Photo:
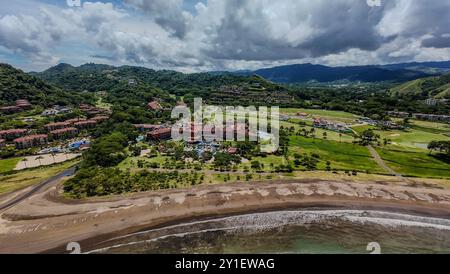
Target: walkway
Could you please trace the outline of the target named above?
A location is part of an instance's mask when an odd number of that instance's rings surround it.
[[[406,181],[407,179],[405,178],[399,173],[395,171],[387,165],[384,161],[380,156],[376,150],[370,145],[369,144],[368,148],[372,156],[377,164],[387,172],[392,175],[400,178]]]

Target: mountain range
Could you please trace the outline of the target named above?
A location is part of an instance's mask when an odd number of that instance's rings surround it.
[[[297,83],[318,82],[322,83],[327,82],[345,81],[354,82],[403,82],[425,77],[438,75],[450,70],[450,60],[443,62],[406,63],[383,65],[355,66],[329,67],[329,66],[310,64],[300,64],[281,66],[256,70],[255,71],[237,72],[237,74],[244,75],[256,74],[269,80],[280,83]]]

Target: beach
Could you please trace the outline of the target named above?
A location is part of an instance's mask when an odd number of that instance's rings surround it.
[[[284,180],[276,182],[260,182],[211,185],[203,185],[187,189],[178,189],[81,200],[63,199],[60,182],[50,185],[18,204],[1,213],[0,224],[0,253],[64,253],[68,242],[79,242],[83,252],[101,248],[101,242],[117,237],[140,231],[191,221],[256,212],[266,212],[283,210],[308,208],[374,210],[450,219],[450,188],[437,184],[413,184],[402,181],[395,182],[359,181],[302,179],[300,180]]]

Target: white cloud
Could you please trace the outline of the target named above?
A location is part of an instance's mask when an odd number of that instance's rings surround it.
[[[232,69],[243,69],[297,62],[308,62],[340,65],[382,63],[431,59],[435,60],[450,59],[450,31],[448,31],[450,7],[450,1],[431,0],[427,1],[401,0],[383,1],[382,7],[369,7],[364,1],[356,0],[282,0],[278,1],[264,0],[212,0],[197,3],[192,14],[183,9],[183,0],[124,0],[125,5],[119,8],[110,3],[86,2],[79,8],[58,7],[44,4],[33,13],[22,11],[12,12],[12,8],[0,13],[0,47],[40,64],[47,62],[51,65],[64,56],[64,51],[78,51],[84,55],[77,59],[89,61],[91,57],[113,64],[138,64],[161,69],[174,69],[186,71]],[[90,50],[81,50],[74,46],[71,50],[70,43],[85,45]],[[61,50],[62,45],[69,48]]]

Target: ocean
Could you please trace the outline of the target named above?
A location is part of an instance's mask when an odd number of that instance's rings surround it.
[[[450,220],[376,211],[358,210],[312,210],[281,211],[249,214],[190,222],[156,229],[152,229],[112,239],[101,244],[102,248],[89,252],[93,253],[160,254],[254,254],[368,254],[372,252],[388,254],[417,253],[423,254],[450,253]]]

